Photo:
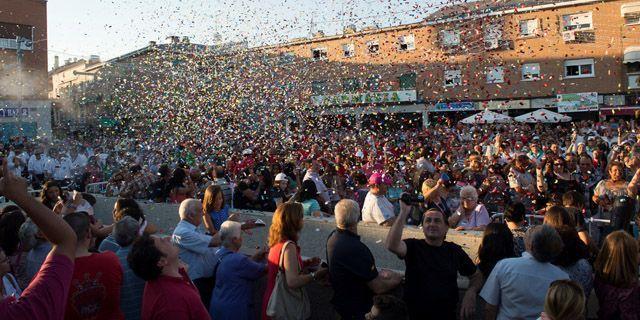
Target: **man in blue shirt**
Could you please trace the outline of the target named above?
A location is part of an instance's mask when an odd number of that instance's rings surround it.
[[[519,258],[510,258],[499,261],[489,276],[479,295],[486,301],[486,308],[485,319],[538,319],[539,315],[543,311],[546,293],[551,283],[556,280],[569,279],[569,275],[549,262],[562,252],[562,240],[557,231],[548,225],[534,226],[527,231],[525,239],[526,252]]]
[[[242,245],[241,224],[233,221],[227,221],[222,224],[219,232],[222,242],[222,247],[216,254],[217,265],[214,270],[215,285],[212,296],[209,311],[212,319],[221,320],[229,319],[238,320],[249,320],[256,319],[257,313],[254,303],[254,294],[253,289],[255,281],[266,274],[266,267],[265,258],[267,250],[260,250],[251,258],[239,252]]]
[[[207,309],[211,296],[211,292],[213,285],[211,277],[215,261],[215,255],[216,249],[220,244],[220,238],[219,234],[212,236],[207,235],[198,228],[203,220],[203,213],[202,204],[199,200],[193,199],[185,199],[180,205],[179,209],[180,221],[174,230],[172,237],[172,241],[179,249],[179,259],[188,265],[188,275],[198,289],[200,293],[203,303]]]
[[[114,224],[113,234],[115,241],[120,247],[116,252],[123,271],[123,277],[120,300],[120,306],[127,320],[136,320],[141,318],[141,311],[142,299],[145,285],[145,281],[134,274],[127,261],[127,257],[131,249],[131,245],[138,236],[140,228],[139,224],[133,217],[126,216]]]

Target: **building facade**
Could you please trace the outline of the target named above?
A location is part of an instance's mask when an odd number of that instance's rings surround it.
[[[640,72],[640,1],[544,1],[508,1],[497,4],[482,1],[442,8],[419,23],[386,28],[369,28],[358,31],[347,27],[341,35],[326,36],[320,32],[310,38],[255,49],[272,58],[276,74],[274,78],[287,82],[298,102],[312,106],[317,114],[416,113],[421,113],[426,121],[428,113],[443,114],[455,111],[468,113],[486,108],[508,110],[515,115],[527,112],[534,108],[552,108],[579,118],[584,115],[633,113],[639,104]]]
[[[51,105],[48,99],[47,54],[47,0],[0,0],[0,56],[0,140],[6,141],[13,136],[46,137],[51,135]]]

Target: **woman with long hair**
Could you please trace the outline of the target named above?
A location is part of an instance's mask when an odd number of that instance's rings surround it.
[[[278,273],[280,261],[280,255],[283,254],[283,267],[287,286],[292,289],[302,288],[313,281],[323,277],[327,274],[328,269],[320,267],[316,272],[309,272],[308,267],[318,267],[320,259],[316,257],[305,261],[302,260],[298,243],[300,233],[304,225],[303,216],[303,208],[300,203],[292,202],[280,204],[276,210],[272,218],[272,223],[270,227],[268,242],[270,248],[268,258],[268,264],[267,268],[268,272],[266,289],[264,295],[262,309],[262,319],[269,319],[266,315],[266,311],[268,303],[276,283],[276,277]]]
[[[490,223],[485,228],[481,244],[478,249],[478,268],[485,279],[489,277],[489,275],[497,263],[502,259],[515,257],[513,236],[506,224],[500,223]]]
[[[594,264],[595,274],[594,287],[599,303],[598,318],[602,320],[613,319],[637,319],[640,314],[640,287],[638,279],[638,243],[634,238],[624,231],[615,231],[607,236]]]
[[[217,185],[211,185],[206,188],[203,200],[203,220],[205,227],[211,235],[216,234],[220,228],[221,224],[229,218],[229,208],[225,203],[223,193],[221,187]]]
[[[587,299],[581,286],[577,282],[570,280],[557,280],[552,282],[547,292],[544,305],[544,311],[541,315],[540,320],[570,320],[585,319],[585,308]]]
[[[57,183],[51,180],[44,184],[40,194],[40,199],[43,204],[48,208],[52,210],[58,202],[61,194],[61,190]]]
[[[180,203],[184,200],[193,196],[193,194],[195,191],[195,187],[187,170],[183,168],[179,167],[174,170],[172,177],[167,184],[167,188],[169,192],[169,198],[171,203]]]
[[[560,255],[559,255],[551,262],[560,268],[568,274],[571,280],[578,282],[584,290],[587,300],[593,287],[593,269],[588,261],[589,255],[589,248],[581,241],[575,228],[564,224],[564,226],[554,227],[559,234],[563,242],[563,249]]]

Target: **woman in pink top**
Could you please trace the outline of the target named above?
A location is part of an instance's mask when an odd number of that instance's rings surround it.
[[[303,219],[303,206],[299,203],[282,203],[276,210],[272,218],[272,223],[269,232],[269,244],[270,248],[268,259],[267,272],[268,270],[267,285],[263,299],[262,310],[262,319],[270,319],[266,314],[267,305],[275,285],[282,248],[285,243],[292,242],[287,245],[284,251],[284,256],[283,263],[287,285],[291,288],[300,288],[317,279],[324,277],[329,270],[325,268],[321,268],[314,272],[308,272],[307,267],[317,267],[320,261],[317,257],[308,260],[302,261],[297,241],[304,224]]]

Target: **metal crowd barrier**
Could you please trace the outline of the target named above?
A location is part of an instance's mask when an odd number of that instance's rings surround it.
[[[97,183],[93,183],[89,184],[85,187],[85,191],[86,193],[99,194],[104,194],[106,193],[106,189],[108,182],[99,182]]]

